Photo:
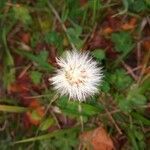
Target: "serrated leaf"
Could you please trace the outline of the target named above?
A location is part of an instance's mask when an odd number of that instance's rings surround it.
[[[118,95],[117,97],[116,95],[117,102],[118,100],[118,105],[121,110],[125,112],[131,112],[132,109],[131,106],[130,102],[125,99],[124,95]]]
[[[119,52],[126,53],[132,50],[134,46],[133,42],[132,37],[128,32],[120,32],[116,33],[113,33],[111,36],[112,43],[113,41],[115,45],[115,50]]]
[[[110,74],[108,77],[109,79],[108,80],[110,83],[111,84],[116,88],[119,90],[122,90],[128,87],[132,82],[132,78],[128,75],[126,73],[123,69],[116,69],[114,73]]]
[[[56,47],[60,49],[62,45],[62,39],[58,33],[54,31],[46,33],[44,39],[47,43],[55,45]]]
[[[131,102],[130,103],[133,107],[140,106],[145,104],[147,100],[146,98],[141,92],[140,88],[136,85],[132,85],[132,86],[129,92],[128,91],[127,100]]]
[[[40,72],[36,71],[31,71],[30,76],[32,80],[33,83],[35,84],[39,84],[41,82],[42,74]]]
[[[110,88],[110,84],[106,81],[103,81],[101,87],[100,85],[100,90],[101,90],[106,93],[109,92]]]
[[[147,99],[146,98],[141,92],[139,87],[136,85],[132,85],[128,91],[127,95],[122,95],[116,96],[117,102],[118,100],[118,105],[120,108],[122,110],[126,112],[130,112],[137,107],[139,107],[146,104]]]
[[[81,47],[83,43],[84,42],[80,39],[79,35],[80,37],[82,30],[83,29],[79,26],[77,24],[75,28],[68,28],[67,30],[67,34],[69,38],[69,40],[71,43],[75,43],[74,44],[77,48],[81,48]]]
[[[100,61],[104,59],[105,59],[105,54],[104,50],[100,49],[95,49],[97,50],[92,51],[92,53],[91,53],[93,57]]]

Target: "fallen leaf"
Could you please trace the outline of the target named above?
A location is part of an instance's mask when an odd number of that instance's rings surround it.
[[[26,113],[26,114],[28,118],[30,123],[36,126],[39,125],[44,115],[44,108],[42,107],[37,107],[37,108],[30,112],[30,111]]]
[[[135,28],[136,27],[137,19],[135,18],[130,18],[132,19],[128,22],[123,24],[121,28],[124,30],[131,30]]]
[[[35,99],[32,99],[32,100],[29,105],[29,107],[34,111],[28,112],[26,114],[28,118],[30,123],[34,125],[39,125],[41,120],[45,113],[44,108],[45,107],[41,107],[43,106],[39,103],[39,101]]]
[[[37,119],[35,119],[33,118],[31,113],[29,112],[27,112],[26,115],[28,119],[29,122],[33,125],[38,126],[40,123],[41,122]]]
[[[113,32],[113,29],[111,27],[107,27],[103,30],[103,34],[109,34]]]
[[[114,146],[112,141],[107,132],[101,127],[97,128],[91,131],[85,132],[80,136],[81,142],[83,142],[84,146],[86,143],[87,149],[90,149],[91,145],[93,148],[93,150],[114,150]]]
[[[29,44],[31,36],[30,37],[30,33],[25,32],[20,35],[21,37],[21,41],[26,44]]]
[[[29,107],[33,108],[37,108],[40,107],[40,104],[38,100],[34,99],[32,99],[31,104],[30,102]]]

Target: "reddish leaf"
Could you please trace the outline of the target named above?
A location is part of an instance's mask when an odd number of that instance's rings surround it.
[[[43,116],[44,116],[44,108],[42,107],[37,107],[37,108],[30,112],[27,112],[26,114],[28,118],[30,123],[36,126],[40,124],[41,121]],[[35,115],[38,117],[34,117]],[[34,112],[34,116],[33,115]]]
[[[38,100],[34,99],[33,98],[29,105],[29,107],[34,108],[36,108],[41,107],[41,106]]]
[[[113,31],[114,30],[110,27],[106,27],[103,31],[104,36],[106,33],[106,35],[112,33]]]
[[[29,44],[31,36],[30,37],[30,33],[24,32],[20,35],[21,37],[21,41],[26,44]]]
[[[121,27],[122,29],[127,30],[131,30],[135,28],[136,27],[137,19],[136,18],[132,18],[128,21],[130,22],[124,23]]]
[[[91,145],[93,148],[93,150],[113,150],[114,148],[114,146],[112,141],[110,137],[109,137],[107,132],[101,127],[98,128],[91,131],[85,132],[80,136],[82,137],[80,137],[82,142],[84,142],[84,144],[87,144],[87,149],[89,149]]]

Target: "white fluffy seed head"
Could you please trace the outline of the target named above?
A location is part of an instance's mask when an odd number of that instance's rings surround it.
[[[75,51],[67,51],[66,54],[65,58],[61,58],[57,59],[57,62],[60,68],[56,70],[56,74],[51,78],[49,80],[53,85],[56,90],[62,95],[69,95],[69,98],[72,99],[82,101],[86,100],[86,98],[93,95],[98,92],[98,86],[101,82],[103,76],[102,73],[102,68],[98,67],[97,62],[93,61],[91,57],[90,57],[88,53],[83,53]]]

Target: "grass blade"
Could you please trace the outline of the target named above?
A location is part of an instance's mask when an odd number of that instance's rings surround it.
[[[17,106],[1,105],[0,106],[0,111],[9,112],[20,113],[28,111],[28,108]]]

